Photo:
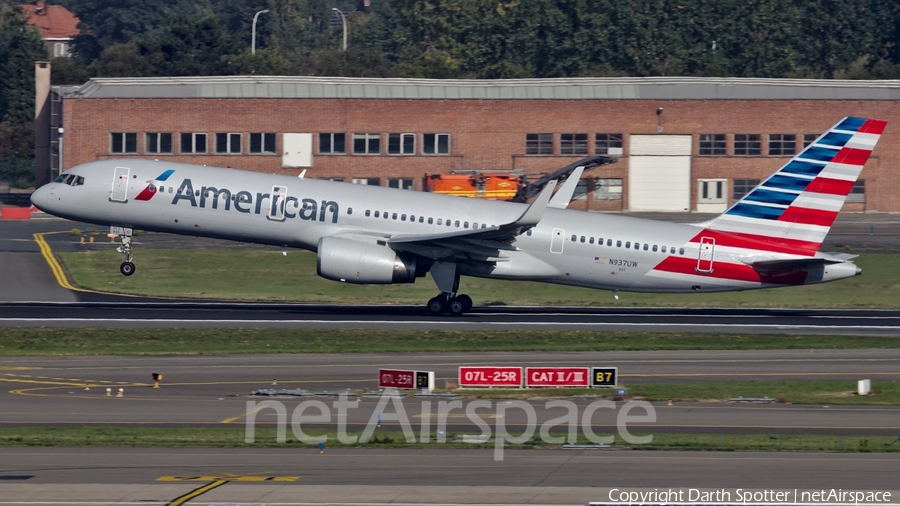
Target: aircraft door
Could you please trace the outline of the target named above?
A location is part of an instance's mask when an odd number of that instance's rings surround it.
[[[697,272],[706,273],[711,273],[713,269],[715,239],[710,237],[701,237],[698,262],[697,269],[696,267]]]
[[[115,169],[111,187],[110,201],[119,202],[127,202],[127,195],[129,180],[130,169],[126,167],[116,167]]]
[[[269,210],[267,217],[269,220],[278,221],[284,221],[285,217],[284,213],[285,209],[285,204],[287,196],[287,188],[283,186],[274,186],[272,189]]]
[[[560,254],[563,252],[563,248],[565,240],[565,233],[564,229],[553,229],[552,233],[550,249],[551,253]]]

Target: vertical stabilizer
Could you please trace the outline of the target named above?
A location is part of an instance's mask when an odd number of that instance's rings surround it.
[[[818,138],[779,170],[765,180],[720,216],[706,223],[708,229],[741,236],[745,238],[813,252],[818,250],[886,126],[886,121],[854,117],[846,117]]]

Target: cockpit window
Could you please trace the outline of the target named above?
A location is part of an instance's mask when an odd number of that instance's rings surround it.
[[[82,176],[76,176],[74,180],[71,184],[73,186],[79,186],[84,184],[84,177]]]
[[[53,181],[56,183],[60,183],[64,182],[66,178],[69,175],[65,174],[61,174]]]

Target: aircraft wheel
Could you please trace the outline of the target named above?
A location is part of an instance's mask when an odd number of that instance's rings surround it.
[[[463,302],[465,306],[464,312],[468,312],[473,306],[473,302],[471,298],[467,295],[464,294],[457,297],[457,300],[459,300]]]
[[[466,309],[465,301],[460,298],[452,298],[449,303],[449,312],[451,316],[461,316],[465,313]]]
[[[123,262],[120,266],[120,272],[125,276],[130,276],[134,273],[135,269],[134,263],[130,262]]]
[[[427,308],[429,314],[439,315],[445,312],[447,308],[447,303],[445,299],[439,296],[433,298],[428,301]]]

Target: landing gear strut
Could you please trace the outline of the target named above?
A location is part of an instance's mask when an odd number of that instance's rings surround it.
[[[456,262],[436,262],[431,269],[432,276],[441,291],[441,294],[429,300],[427,304],[428,313],[436,315],[448,313],[453,316],[460,316],[471,309],[473,303],[471,298],[467,295],[457,295],[459,280],[459,275]]]
[[[117,252],[125,254],[125,261],[120,266],[120,272],[125,276],[131,276],[135,271],[135,266],[132,261],[133,257],[132,239],[131,235],[121,234],[120,238],[123,244],[117,248]]]

